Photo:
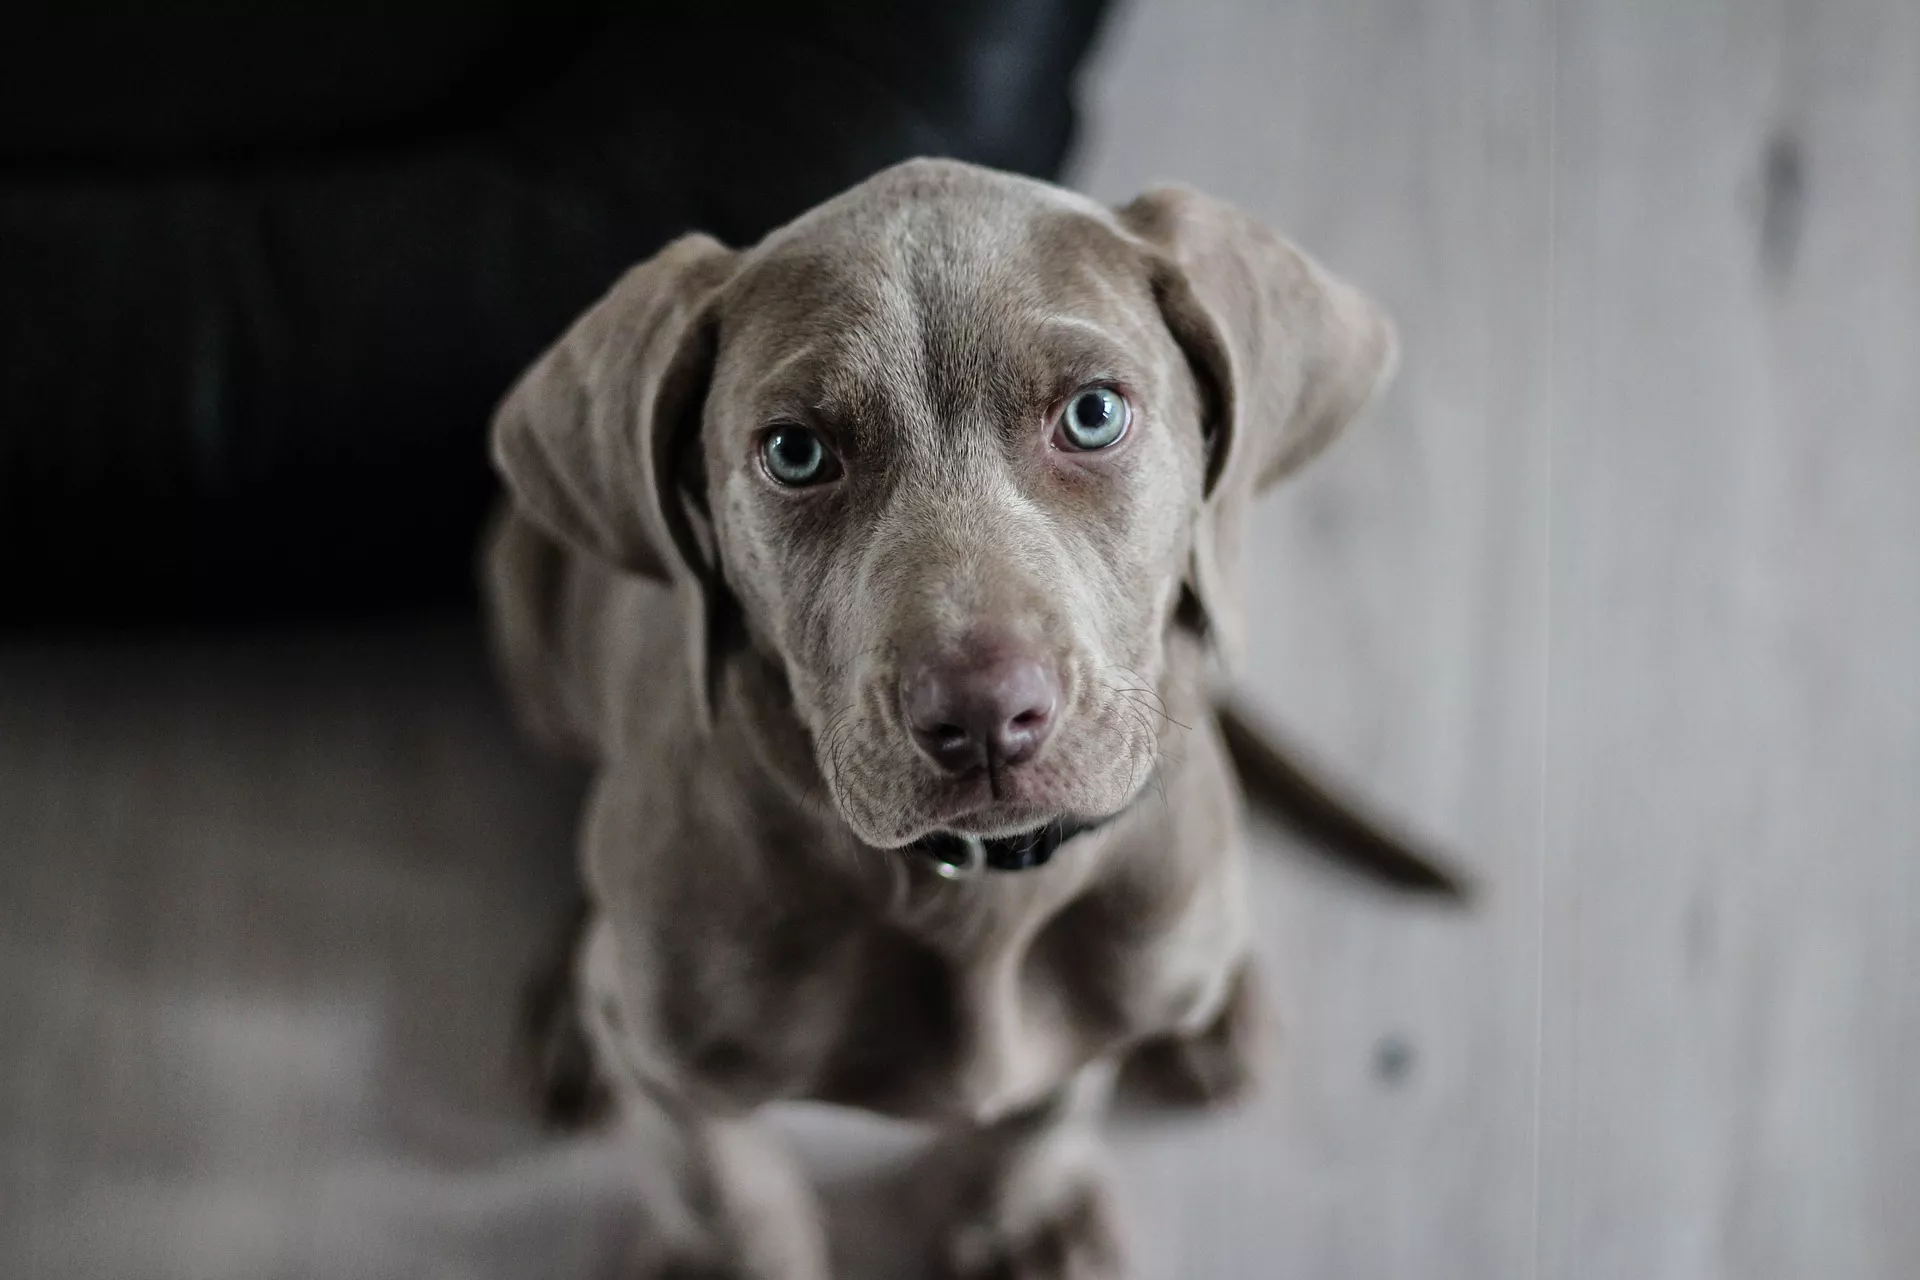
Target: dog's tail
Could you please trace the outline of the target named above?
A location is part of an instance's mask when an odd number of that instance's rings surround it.
[[[1338,865],[1404,892],[1435,896],[1464,903],[1473,897],[1474,887],[1469,877],[1397,834],[1315,774],[1295,747],[1252,719],[1242,701],[1229,695],[1216,704],[1217,724],[1251,807],[1302,836],[1314,851]]]

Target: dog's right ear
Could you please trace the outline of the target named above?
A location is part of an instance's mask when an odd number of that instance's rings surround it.
[[[714,357],[708,302],[732,272],[736,254],[705,234],[683,236],[629,272],[524,374],[499,407],[492,424],[492,454],[496,466],[524,514],[558,540],[634,573],[690,587],[700,595],[710,573],[681,492],[681,450],[696,432]]]

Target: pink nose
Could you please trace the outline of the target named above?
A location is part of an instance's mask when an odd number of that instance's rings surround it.
[[[902,705],[907,726],[921,751],[943,769],[959,774],[983,767],[1017,764],[1035,756],[1052,731],[1060,694],[1058,682],[1046,665],[1027,652],[1003,647],[984,647],[956,660],[925,664],[909,672],[902,686]]]

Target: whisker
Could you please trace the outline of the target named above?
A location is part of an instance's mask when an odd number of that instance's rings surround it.
[[[1130,668],[1116,665],[1111,669],[1133,680],[1137,684],[1121,687],[1108,686],[1121,696],[1140,694],[1152,699],[1155,712],[1170,723],[1190,731],[1192,727],[1174,718],[1167,712],[1164,698],[1141,673]]]

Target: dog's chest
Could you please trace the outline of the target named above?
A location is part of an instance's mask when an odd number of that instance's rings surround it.
[[[1040,911],[978,910],[953,902],[818,929],[799,917],[741,939],[732,959],[708,963],[697,981],[668,985],[682,994],[669,1026],[685,1061],[705,1085],[746,1104],[781,1097],[811,1097],[903,1115],[990,1118],[1040,1096],[1082,1064],[1138,1038],[1188,1027],[1212,1011],[1242,942],[1212,895],[1194,894],[1174,908],[1150,895],[1152,887],[1119,878],[1072,893]],[[1040,877],[1028,874],[993,885],[990,893],[1044,892]]]

